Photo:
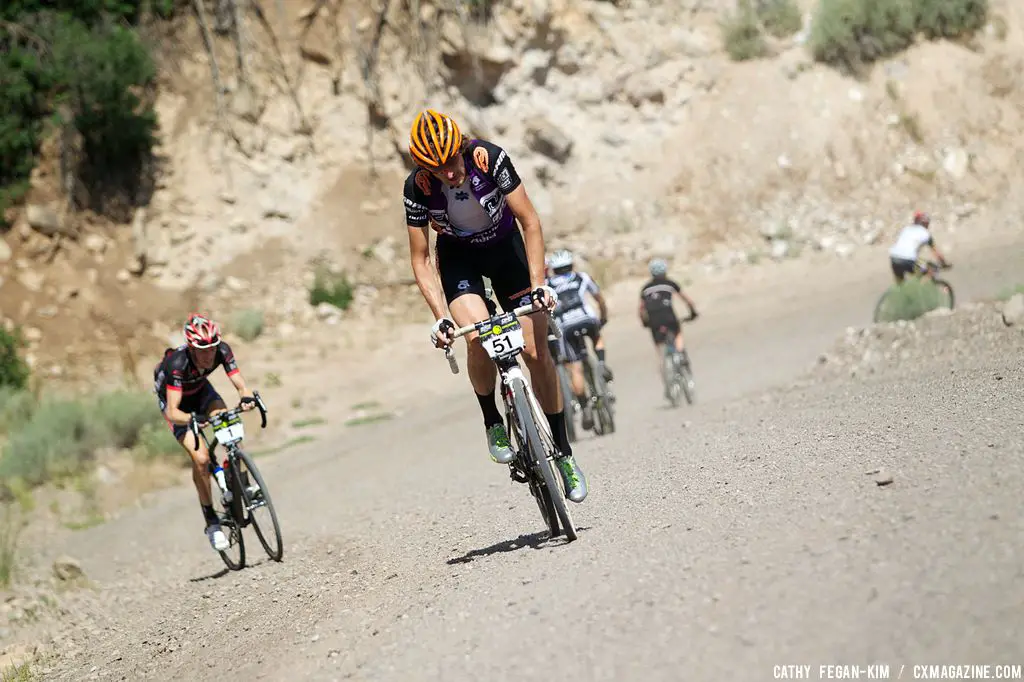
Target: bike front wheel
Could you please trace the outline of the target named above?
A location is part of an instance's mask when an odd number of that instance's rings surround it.
[[[955,306],[955,296],[952,286],[946,281],[938,279],[933,279],[934,284],[938,290],[940,298],[939,306],[953,310]]]
[[[555,448],[552,443],[545,444],[538,421],[538,416],[532,406],[532,402],[527,395],[525,383],[520,380],[513,383],[513,400],[517,416],[522,426],[527,446],[532,456],[535,476],[538,468],[543,482],[541,493],[546,499],[545,504],[551,503],[549,508],[553,508],[568,540],[573,541],[577,539],[577,532],[566,503],[566,492],[562,485],[560,473],[555,470],[556,465],[554,461]],[[557,537],[557,531],[552,531],[552,537]],[[550,529],[556,524],[548,523]]]
[[[283,547],[281,529],[269,491],[261,474],[250,455],[240,450],[237,453],[239,461],[244,465],[240,486],[246,512],[267,555],[274,561],[281,561],[283,556]],[[257,515],[261,510],[268,513]]]

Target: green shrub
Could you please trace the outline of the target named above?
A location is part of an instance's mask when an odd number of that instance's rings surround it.
[[[943,292],[929,280],[914,277],[906,279],[903,284],[899,286],[893,285],[886,297],[882,306],[878,312],[878,322],[891,322],[901,320],[912,320],[940,307],[948,307],[948,300]]]
[[[24,345],[19,332],[16,330],[12,333],[0,327],[0,387],[10,387],[16,389],[23,389],[27,384],[30,373],[28,365],[21,357],[18,352]]]
[[[0,3],[0,135],[0,210],[23,195],[48,121],[73,126],[81,136],[81,157],[75,171],[87,190],[93,209],[104,210],[110,198],[130,201],[144,176],[153,144],[156,118],[151,105],[138,96],[154,83],[155,67],[147,49],[141,44],[131,26],[139,22],[149,1],[87,0],[80,2],[31,0]],[[170,0],[161,0],[151,6],[166,17],[174,7]],[[67,111],[71,120],[60,120],[58,114]]]
[[[930,38],[959,36],[981,28],[987,19],[988,0],[820,0],[812,24],[809,45],[814,59],[856,72],[875,60],[889,56],[909,46],[919,32]]]
[[[767,54],[767,45],[762,34],[756,11],[750,0],[740,0],[736,11],[722,21],[721,27],[723,43],[728,54],[733,60],[741,61],[759,58]]]
[[[13,505],[3,502],[0,506],[0,588],[8,587],[12,581],[16,570],[17,554],[17,546],[22,526],[20,516],[17,509]]]
[[[760,0],[757,13],[767,32],[775,38],[785,38],[794,34],[802,28],[803,21],[800,8],[794,0]]]
[[[190,460],[174,437],[172,432],[165,422],[148,424],[140,431],[136,449],[145,459],[155,459],[167,457],[181,456],[181,466],[190,466]]]
[[[262,311],[250,309],[236,311],[231,318],[231,329],[233,333],[246,341],[251,341],[257,338],[262,334],[264,327],[264,317]]]
[[[917,28],[929,38],[952,38],[981,29],[986,23],[989,7],[988,0],[915,0],[917,11]]]
[[[80,400],[66,399],[44,401],[33,409],[29,418],[13,429],[0,457],[0,479],[18,478],[33,486],[79,474],[90,465],[97,450],[105,447],[132,448],[142,445],[150,455],[171,453],[177,446],[171,438],[174,448],[163,445],[150,431],[162,429],[169,432],[152,394],[117,391]]]
[[[354,294],[354,289],[344,273],[335,275],[322,268],[316,271],[313,285],[310,292],[310,303],[315,306],[326,301],[342,310],[346,310],[351,304]]]
[[[0,387],[0,433],[8,432],[18,427],[18,425],[28,421],[32,415],[36,405],[36,398],[28,391],[14,388],[9,387]]]

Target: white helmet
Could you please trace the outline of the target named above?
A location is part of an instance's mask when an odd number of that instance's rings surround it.
[[[649,267],[650,274],[655,277],[666,275],[667,269],[667,265],[665,261],[661,259],[650,260]]]
[[[559,249],[549,256],[547,264],[551,268],[556,270],[571,267],[574,262],[574,258],[573,253],[565,249]]]

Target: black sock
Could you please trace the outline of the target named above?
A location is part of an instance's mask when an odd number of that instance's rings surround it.
[[[497,424],[503,424],[503,420],[501,415],[497,408],[495,398],[495,391],[492,390],[489,394],[484,395],[476,394],[484,418],[485,426],[488,429]]]
[[[214,510],[212,505],[202,505],[202,508],[204,519],[207,525],[215,524],[219,524],[219,519]]]
[[[601,348],[603,349],[596,349],[596,354],[599,361],[603,363],[605,362],[605,349]]]
[[[568,440],[565,422],[565,415],[564,410],[555,414],[545,414],[551,430],[555,444],[562,456],[572,456],[572,450]]]

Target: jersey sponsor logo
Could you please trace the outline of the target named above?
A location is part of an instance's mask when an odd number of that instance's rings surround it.
[[[497,188],[481,198],[482,205],[487,212],[493,222],[498,222],[505,205],[505,198]]]
[[[500,171],[497,178],[497,182],[500,188],[506,191],[510,189],[512,184],[511,175],[508,168],[505,168]]]
[[[489,168],[489,157],[486,149],[482,147],[476,147],[473,152],[473,160],[477,167],[484,173],[488,172]]]
[[[430,196],[432,193],[430,178],[430,174],[424,170],[419,170],[415,176],[415,183],[426,196]]]

